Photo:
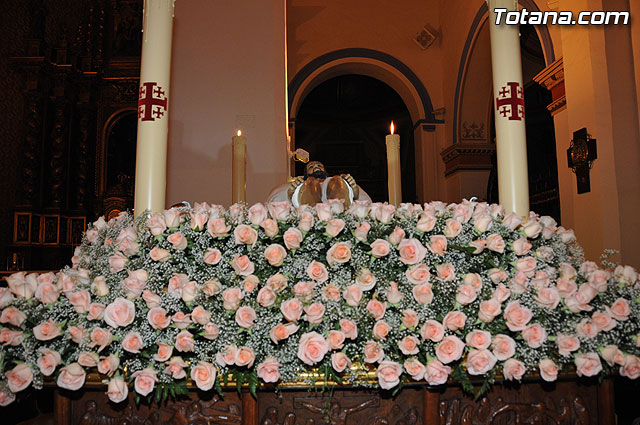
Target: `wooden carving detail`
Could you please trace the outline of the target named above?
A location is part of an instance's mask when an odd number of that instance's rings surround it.
[[[440,402],[440,415],[441,425],[464,424],[462,425],[521,424],[588,425],[590,421],[590,416],[583,400],[579,395],[571,398],[556,398],[557,402],[548,398],[544,401],[529,403],[506,402],[500,397],[490,399],[486,397],[478,402],[462,398]]]
[[[23,155],[22,184],[22,189],[23,203],[30,206],[34,204],[36,193],[36,184],[38,177],[40,155],[39,154],[41,125],[42,127],[40,97],[36,92],[30,92],[25,95],[26,107],[26,115],[25,124],[26,128]]]
[[[213,425],[240,424],[242,420],[242,413],[239,404],[223,402],[221,398],[215,395],[208,400],[190,399],[181,400],[158,406],[136,406],[130,399],[124,409],[116,410],[112,409],[110,404],[102,403],[97,399],[103,397],[104,393],[95,393],[95,398],[89,397],[73,403],[80,409],[79,414],[75,415],[77,424],[82,425]]]

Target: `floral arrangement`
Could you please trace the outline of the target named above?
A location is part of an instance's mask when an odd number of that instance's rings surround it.
[[[572,231],[559,226],[552,218],[530,214],[525,220],[497,205],[473,202],[388,205],[356,202],[345,212],[342,201],[295,209],[288,203],[222,206],[203,204],[134,217],[126,212],[107,223],[101,218],[90,227],[72,259],[73,266],[56,273],[12,275],[0,293],[1,323],[0,405],[8,405],[27,387],[41,388],[46,376],[68,391],[82,389],[88,372],[97,372],[107,385],[108,398],[115,403],[127,399],[130,383],[138,397],[154,395],[159,399],[184,392],[188,378],[203,392],[219,388],[229,376],[254,390],[261,383],[296,382],[312,368],[324,379],[357,386],[376,385],[363,378],[362,370],[374,372],[380,389],[396,389],[411,381],[440,386],[451,380],[469,386],[471,377],[483,378],[489,386],[495,379],[518,380],[531,373],[553,382],[562,371],[574,370],[579,377],[615,373],[634,379],[640,377],[640,284],[636,270],[625,265],[607,271],[584,259]]]

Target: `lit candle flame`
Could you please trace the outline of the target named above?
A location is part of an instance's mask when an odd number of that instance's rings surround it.
[[[394,133],[395,126],[394,125],[393,121],[391,121],[390,128],[390,134],[393,135]]]
[[[237,132],[237,136],[241,136],[241,130],[238,130]]]

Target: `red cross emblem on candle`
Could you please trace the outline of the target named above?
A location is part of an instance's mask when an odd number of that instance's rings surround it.
[[[509,120],[520,120],[524,118],[524,100],[522,86],[517,82],[508,82],[506,86],[502,86],[496,99],[496,110],[504,117],[508,117]]]
[[[156,82],[145,82],[140,88],[138,106],[138,118],[141,118],[141,121],[155,121],[156,118],[161,119],[167,108],[167,102],[168,100],[164,92],[160,86],[158,86]]]

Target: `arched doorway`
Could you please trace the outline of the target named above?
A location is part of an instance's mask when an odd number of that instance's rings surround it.
[[[330,175],[350,173],[362,188],[369,194],[374,201],[388,201],[386,149],[384,136],[389,133],[389,124],[393,120],[401,140],[402,185],[403,202],[415,202],[416,194],[413,128],[411,116],[407,107],[398,93],[385,83],[373,77],[349,74],[331,78],[314,87],[302,101],[298,110],[295,123],[295,147],[308,150],[311,159],[323,162]],[[302,164],[297,163],[295,175],[302,175]]]

